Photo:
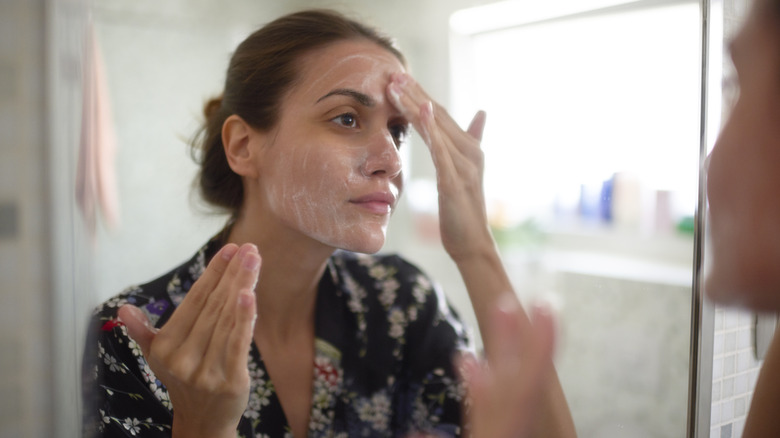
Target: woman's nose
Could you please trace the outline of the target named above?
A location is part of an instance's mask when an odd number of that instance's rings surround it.
[[[385,130],[377,134],[370,140],[368,147],[368,153],[362,167],[361,171],[364,176],[384,176],[388,178],[393,178],[400,174],[402,169],[402,163],[400,154],[397,146],[392,136],[389,131]]]

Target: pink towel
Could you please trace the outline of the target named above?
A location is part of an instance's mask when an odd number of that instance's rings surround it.
[[[117,227],[119,223],[119,206],[116,182],[115,162],[116,142],[102,57],[96,40],[94,28],[90,21],[86,30],[83,60],[82,111],[81,136],[76,176],[76,201],[84,219],[88,234],[95,240],[98,215],[102,215],[105,225],[110,229]]]

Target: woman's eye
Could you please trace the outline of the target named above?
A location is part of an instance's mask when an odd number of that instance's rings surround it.
[[[410,129],[408,124],[397,124],[389,126],[389,130],[394,140],[396,145],[400,147],[406,140],[409,134],[409,129]]]
[[[357,118],[354,114],[350,113],[345,113],[336,117],[332,120],[341,125],[346,127],[353,128],[357,128]]]

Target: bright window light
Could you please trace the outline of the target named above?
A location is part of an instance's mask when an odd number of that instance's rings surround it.
[[[452,16],[452,94],[454,114],[464,125],[476,109],[487,110],[488,120],[483,145],[486,156],[485,187],[492,221],[510,225],[532,218],[546,219],[581,214],[589,193],[603,191],[607,180],[631,194],[620,208],[631,209],[637,221],[651,221],[658,216],[659,203],[675,218],[692,215],[696,204],[700,121],[701,42],[699,2],[685,1],[677,3],[644,1],[588,12],[558,1],[533,3],[566,4],[572,14],[554,19],[549,11],[532,12],[543,20],[508,26],[506,9],[468,9]],[[601,6],[619,2],[601,1]],[[490,16],[495,17],[491,31]]]

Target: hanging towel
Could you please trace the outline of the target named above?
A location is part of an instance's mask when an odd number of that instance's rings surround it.
[[[76,177],[76,201],[83,217],[88,234],[94,240],[96,236],[98,218],[100,214],[107,228],[112,229],[119,225],[119,204],[115,169],[116,141],[103,62],[96,37],[93,24],[89,20],[85,34],[85,47],[83,59],[82,112],[80,141]]]

